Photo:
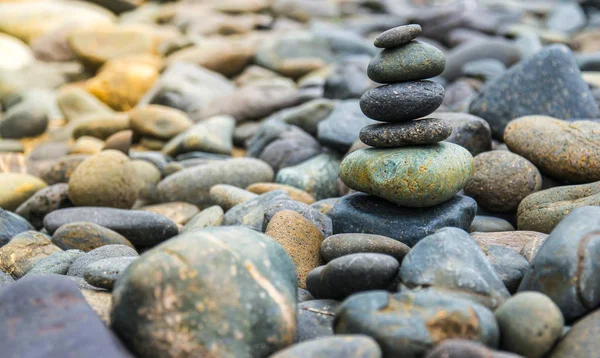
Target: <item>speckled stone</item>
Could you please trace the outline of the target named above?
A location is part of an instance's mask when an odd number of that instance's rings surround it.
[[[364,93],[360,100],[360,106],[364,114],[368,117],[379,121],[388,122],[403,122],[423,117],[428,115],[435,111],[442,103],[444,96],[444,88],[440,85],[431,81],[418,81],[414,82],[406,82],[384,85],[371,89]]]
[[[121,152],[113,150],[107,150],[92,156],[83,161],[73,172],[69,180],[68,187],[68,195],[71,202],[78,206],[102,206],[126,209],[131,208],[137,198],[140,187],[140,183],[137,179],[135,169],[128,157]]]
[[[335,316],[335,312],[339,306],[340,302],[335,300],[326,300],[312,300],[299,303],[297,311],[297,329],[295,342],[301,342],[333,336],[333,321]]]
[[[227,160],[214,162],[184,169],[163,179],[157,186],[158,193],[163,202],[174,201],[184,201],[193,204],[202,208],[212,203],[209,193],[209,191],[214,185],[221,184],[226,184],[244,188],[256,182],[268,182],[272,181],[274,174],[272,168],[266,163],[260,160],[252,158],[235,158]]]
[[[339,194],[339,189],[337,185],[337,181],[340,162],[340,158],[336,154],[330,153],[323,153],[297,165],[285,168],[278,172],[275,181],[279,183],[293,186],[307,192],[317,200],[338,196]]]
[[[76,222],[63,225],[56,230],[52,236],[52,243],[64,250],[76,249],[81,251],[88,252],[102,246],[109,245],[125,245],[133,248],[133,245],[126,238],[114,231],[90,222]]]
[[[72,206],[67,194],[68,185],[63,183],[59,184],[55,184],[40,190],[17,208],[14,212],[30,222],[37,229],[43,227],[43,218],[49,213],[55,210]]]
[[[471,104],[469,112],[485,119],[489,122],[494,138],[502,139],[506,125],[511,120],[522,116],[535,114],[551,116],[564,119],[579,118],[594,118],[600,116],[600,110],[595,102],[588,86],[582,78],[574,57],[570,49],[564,45],[551,45],[513,66],[501,77],[485,88]]]
[[[476,211],[476,203],[472,198],[458,195],[443,203],[433,207],[424,209],[402,207],[380,198],[362,193],[356,193],[342,197],[327,215],[332,218],[334,234],[345,233],[365,233],[381,235],[395,239],[411,247],[424,237],[435,232],[439,229],[448,226],[457,227],[467,230],[470,226]]]
[[[51,235],[60,227],[66,224],[78,222],[89,222],[94,223],[116,232],[124,236],[134,245],[141,247],[153,246],[178,234],[178,230],[177,225],[167,218],[158,214],[143,211],[118,209],[102,207],[79,207],[75,208],[67,208],[54,211],[47,215],[44,220],[44,226]]]
[[[55,252],[62,251],[57,246],[53,245],[48,236],[34,231],[27,231],[19,234],[12,238],[9,243],[0,248],[0,269],[17,279],[23,276],[36,265],[39,261]]]
[[[496,307],[510,296],[503,282],[494,269],[483,252],[465,231],[457,228],[443,228],[419,241],[405,257],[400,270],[400,277],[403,283],[409,287],[421,286],[442,288],[466,292],[478,296],[483,296],[489,302],[489,306]]]
[[[357,294],[345,300],[337,311],[334,323],[335,334],[365,334],[375,339],[382,350],[384,357],[404,357],[411,358],[422,357],[427,350],[446,339],[461,338],[480,342],[491,347],[497,347],[499,339],[498,327],[493,313],[483,306],[469,300],[458,298],[452,295],[444,295],[427,290],[403,290],[398,293],[392,294],[382,291],[375,291]]]
[[[301,288],[306,288],[306,278],[311,270],[324,263],[320,253],[320,248],[324,238],[322,234],[311,222],[295,211],[287,210],[282,210],[273,216],[266,229],[265,234],[271,237],[281,245],[291,257],[295,264],[298,277],[298,286]]]
[[[452,132],[446,141],[457,144],[468,150],[474,156],[480,153],[491,150],[491,130],[488,123],[482,118],[466,113],[444,112],[435,112],[433,115],[437,118],[447,121],[452,127]]]
[[[548,296],[535,292],[522,292],[509,299],[494,312],[500,329],[501,339],[500,348],[530,358],[542,358],[552,348],[557,340],[561,337],[564,325],[564,319],[560,310]]]
[[[16,209],[39,190],[44,188],[48,185],[44,181],[37,177],[27,174],[5,172],[0,174],[0,207],[6,210],[14,211]]]
[[[292,199],[306,204],[312,204],[316,201],[311,195],[304,191],[300,189],[288,185],[273,183],[256,183],[247,187],[246,190],[256,194],[262,194],[271,191],[278,190],[282,190],[286,192]]]
[[[452,131],[452,127],[447,121],[431,118],[403,123],[378,124],[370,125],[362,129],[360,133],[360,140],[368,146],[385,148],[392,147],[400,147],[427,144],[434,144],[444,140],[449,137]]]
[[[67,250],[65,251],[58,251],[38,261],[34,267],[27,272],[26,276],[49,274],[55,274],[66,275],[70,266],[76,260],[81,256],[85,254],[83,251],[77,250]]]
[[[135,249],[125,245],[105,245],[86,253],[75,260],[68,270],[67,275],[71,276],[75,276],[83,278],[86,269],[90,264],[104,259],[120,257],[137,257],[139,256]]]
[[[530,267],[522,281],[518,291],[537,291],[548,295],[560,309],[566,321],[570,322],[588,313],[600,304],[600,281],[599,277],[600,269],[600,263],[596,258],[596,249],[600,239],[600,207],[586,206],[575,209],[560,222],[546,240],[531,263]]]
[[[382,358],[381,350],[377,344],[372,338],[365,335],[336,335],[332,337],[326,337],[316,340],[311,340],[293,345],[272,355],[271,358],[304,358],[311,357],[346,358],[350,357],[357,358]]]
[[[445,58],[443,53],[432,45],[418,41],[412,41],[400,47],[385,49],[377,53],[368,65],[367,74],[370,79],[376,82],[383,83],[403,82],[426,79],[440,75],[444,71],[445,65]]]
[[[491,212],[511,212],[516,210],[523,199],[529,195],[541,189],[542,185],[542,176],[536,167],[526,159],[516,154],[506,151],[490,151],[478,155],[474,158],[475,166],[475,173],[465,188],[465,194],[474,198],[482,208]]]
[[[223,209],[219,205],[214,205],[203,210],[190,219],[180,231],[182,233],[203,229],[207,227],[219,226],[223,223],[224,213]]]
[[[293,262],[282,247],[269,237],[246,228],[234,227],[220,227],[187,233],[149,250],[131,265],[117,282],[113,291],[113,303],[111,315],[111,327],[137,356],[152,357],[164,357],[176,352],[195,357],[211,354],[234,357],[255,356],[265,357],[293,343],[296,329],[296,275]],[[163,307],[164,301],[173,303],[169,312],[180,318],[177,324],[165,324],[164,320],[153,319],[157,313],[156,307]]]
[[[420,25],[416,24],[410,24],[392,28],[383,32],[374,39],[374,45],[379,48],[390,48],[399,47],[408,43],[416,38],[421,33],[422,29]]]
[[[306,279],[306,285],[308,290],[312,296],[318,299],[331,299],[342,300],[351,295],[365,291],[389,289],[392,285],[398,274],[399,263],[396,259],[388,255],[375,253],[355,253],[337,258],[322,266],[316,268],[310,272]]]
[[[600,181],[594,183],[555,187],[535,193],[525,198],[518,207],[518,226],[519,230],[527,230],[536,231],[544,233],[550,233],[562,219],[574,209],[578,207],[587,206],[600,206]]]
[[[412,147],[393,149],[360,149],[347,156],[341,164],[339,175],[342,181],[350,188],[380,197],[402,206],[415,207],[430,207],[447,201],[462,189],[469,181],[473,175],[474,169],[473,158],[467,150],[455,144],[444,142],[420,147]]]
[[[410,249],[408,246],[398,241],[385,236],[368,234],[354,233],[348,233],[346,234],[339,234],[330,236],[323,241],[320,251],[322,256],[326,261],[330,261],[339,257],[356,253],[379,253],[393,256],[400,264]]]
[[[567,180],[572,183],[586,183],[600,180],[600,123],[589,121],[576,121],[570,122],[544,116],[525,116],[508,123],[504,135],[504,139],[509,149],[531,161],[541,172],[557,179]]]
[[[50,185],[61,183],[68,183],[69,180],[72,174],[78,165],[84,161],[84,160],[90,156],[87,155],[67,155],[57,160],[53,165],[48,168],[41,171],[39,176]]]
[[[90,284],[97,287],[109,290],[112,290],[116,281],[121,277],[123,273],[138,257],[114,257],[95,261],[85,267],[83,278]]]
[[[0,208],[0,247],[6,244],[14,237],[18,234],[24,232],[31,230],[34,230],[34,227],[26,220],[22,217],[14,213]]]
[[[232,185],[222,184],[217,184],[210,188],[209,192],[211,201],[218,205],[225,211],[227,211],[235,206],[258,197],[258,194],[255,194],[249,191]]]

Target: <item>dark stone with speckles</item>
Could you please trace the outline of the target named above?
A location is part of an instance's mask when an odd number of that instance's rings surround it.
[[[0,208],[0,222],[1,226],[0,233],[0,247],[5,245],[15,236],[20,233],[25,232],[30,230],[34,230],[33,226],[26,220],[20,216],[16,214],[6,210]]]
[[[439,75],[444,71],[445,65],[445,58],[443,53],[435,47],[419,41],[412,41],[407,44],[400,47],[385,49],[377,53],[370,63],[367,70],[367,74],[371,80],[380,83],[387,83],[413,81],[431,78]]]
[[[93,286],[110,290],[112,290],[116,281],[121,277],[124,272],[138,257],[115,257],[113,258],[109,258],[96,261],[86,266],[83,276],[86,282]]]
[[[343,302],[337,312],[334,322],[334,333],[339,334],[363,334],[373,337],[380,346],[385,357],[421,358],[425,352],[436,344],[448,338],[462,338],[477,341],[491,347],[497,347],[499,339],[498,327],[493,313],[483,306],[468,300],[427,290],[403,290],[399,293],[393,294],[381,291],[373,291],[354,295]]]
[[[270,237],[244,227],[218,227],[183,234],[148,251],[128,267],[124,274],[116,283],[113,293],[113,303],[111,315],[111,327],[137,356],[152,358],[171,356],[171,352],[185,352],[188,357],[203,357],[214,355],[225,357],[265,357],[292,344],[296,334],[296,274],[293,261],[282,247]],[[177,317],[176,325],[162,319],[156,319],[157,314],[161,317]],[[166,304],[169,311],[162,311]]]
[[[311,271],[306,279],[306,285],[308,290],[315,298],[334,299],[341,300],[355,293],[365,291],[385,289],[389,288],[392,284],[398,273],[399,264],[397,260],[389,255],[373,253],[358,253],[344,256],[335,259],[323,266],[318,267]]]
[[[389,255],[393,257],[401,263],[403,259],[410,250],[408,246],[398,241],[385,236],[368,234],[354,233],[347,233],[345,234],[339,234],[328,237],[322,242],[321,249],[321,255],[326,261],[330,261],[339,257],[356,253],[377,253]]]
[[[423,209],[402,207],[380,198],[362,193],[355,193],[341,198],[328,215],[332,218],[334,234],[359,232],[386,236],[399,241],[409,246],[413,246],[422,238],[433,233],[441,228],[449,226],[458,227],[466,231],[470,226],[476,211],[476,203],[472,198],[458,195],[443,203],[433,207]]]
[[[140,255],[131,247],[123,245],[105,245],[89,252],[77,258],[69,268],[67,275],[71,276],[84,277],[87,266],[93,263],[107,258],[124,257],[136,257]]]
[[[56,275],[44,275],[24,278],[0,289],[0,298],[0,329],[7,334],[0,335],[0,344],[3,348],[2,356],[7,358],[52,357],[88,357],[129,358],[133,357],[106,326],[88,304],[77,285],[64,276]]]
[[[295,342],[301,342],[313,339],[321,339],[329,336],[333,336],[333,323],[335,312],[339,306],[340,302],[335,300],[323,299],[325,300],[312,300],[298,304],[297,317],[297,329]]]
[[[64,183],[60,183],[41,189],[16,209],[15,213],[28,220],[37,230],[43,227],[43,220],[46,215],[52,211],[73,206],[67,195],[68,184]]]
[[[77,250],[67,250],[65,251],[59,251],[39,260],[31,270],[29,270],[25,276],[41,275],[46,274],[55,274],[66,275],[71,265],[81,256],[85,254],[83,251]]]
[[[390,149],[374,148],[360,149],[346,156],[340,166],[339,177],[349,188],[381,197],[399,205],[411,207],[428,207],[443,203],[451,198],[466,186],[473,175],[475,168],[471,154],[465,149],[455,144],[446,142],[441,142],[436,144]]]
[[[546,294],[558,305],[566,321],[569,322],[584,315],[600,305],[600,263],[597,259],[600,248],[600,207],[586,206],[575,209],[560,222],[548,237],[533,260],[519,287],[519,291],[536,291]]]
[[[564,119],[579,118],[594,118],[600,116],[600,111],[590,91],[589,87],[581,77],[576,61],[570,49],[563,45],[551,45],[534,55],[525,59],[511,68],[502,76],[485,88],[471,104],[469,112],[485,119],[489,122],[494,138],[503,139],[504,130],[509,121],[522,116],[535,114],[540,115],[546,115]]]
[[[473,197],[483,209],[492,212],[514,212],[524,198],[542,188],[542,177],[538,169],[528,160],[512,152],[496,150],[479,154],[474,158],[475,166],[475,174],[464,189],[466,195]]]
[[[399,147],[428,144],[434,144],[444,140],[449,137],[452,131],[452,127],[447,121],[431,118],[403,123],[376,124],[365,127],[360,131],[360,140],[368,146],[385,148],[392,147]]]
[[[390,84],[381,86],[371,89],[364,93],[360,100],[360,105],[361,109],[366,116],[379,121],[388,122],[403,122],[419,118],[426,116],[434,111],[442,104],[444,96],[444,88],[440,85],[431,81],[415,81]]]
[[[424,238],[415,245],[404,259],[400,272],[402,283],[409,287],[421,286],[441,288],[466,292],[485,297],[492,307],[496,307],[510,296],[508,291],[483,252],[467,232],[457,228],[444,228]]]
[[[159,214],[144,211],[119,209],[102,207],[79,207],[56,210],[52,212],[45,217],[44,222],[44,226],[50,234],[54,234],[57,229],[63,225],[76,222],[90,222],[104,227],[114,231],[122,235],[137,247],[143,247],[155,245],[172,237],[178,235],[178,228],[176,224],[169,219]]]
[[[72,174],[79,164],[89,157],[88,155],[69,155],[63,157],[55,162],[52,166],[42,171],[39,176],[49,185],[60,183],[68,183],[69,180]]]
[[[399,47],[408,43],[416,38],[421,33],[422,29],[420,25],[416,24],[410,24],[392,28],[383,32],[374,39],[374,45],[379,48],[390,48]]]
[[[270,358],[316,358],[320,357],[335,358],[346,358],[350,357],[357,358],[382,358],[381,350],[375,341],[370,337],[363,335],[337,335],[333,337],[329,337],[300,343],[291,346],[271,356]]]
[[[552,188],[535,193],[525,198],[518,207],[518,230],[530,230],[545,233],[550,233],[565,216],[577,207],[588,206],[600,206],[600,181],[594,183],[577,185],[564,186]]]

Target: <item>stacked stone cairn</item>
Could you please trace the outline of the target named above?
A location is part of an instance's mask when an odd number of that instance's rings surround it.
[[[450,200],[467,184],[474,174],[474,164],[472,156],[465,148],[452,143],[442,141],[452,133],[452,127],[448,122],[438,119],[424,117],[432,113],[441,105],[444,98],[444,88],[435,82],[426,79],[440,75],[445,69],[445,58],[442,52],[431,45],[415,40],[421,31],[420,25],[406,25],[387,30],[378,36],[373,43],[383,49],[373,58],[368,67],[368,75],[373,81],[384,84],[364,93],[360,101],[361,109],[366,116],[385,123],[369,125],[360,131],[360,140],[371,147],[354,151],[343,160],[340,170],[340,178],[350,188],[379,197],[404,207],[429,208]]]

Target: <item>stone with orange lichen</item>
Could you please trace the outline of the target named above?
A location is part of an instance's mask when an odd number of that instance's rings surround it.
[[[185,233],[148,251],[132,264],[117,282],[113,292],[113,305],[111,313],[111,327],[136,355],[152,358],[157,357],[194,357],[223,356],[240,357],[267,356],[293,343],[296,331],[296,274],[293,262],[284,249],[271,238],[260,233],[243,227],[220,227]]]
[[[34,231],[27,231],[19,234],[12,238],[9,243],[0,248],[0,269],[17,279],[23,276],[36,265],[37,262],[55,252],[61,251],[61,249],[53,244],[48,236]]]
[[[88,252],[102,246],[109,245],[125,245],[134,248],[129,240],[116,232],[93,223],[89,222],[76,222],[63,225],[56,230],[52,236],[52,243],[64,250],[77,249],[86,252]]]
[[[294,211],[287,210],[283,210],[274,215],[268,224],[265,234],[274,238],[280,244],[284,247],[296,265],[296,269],[298,276],[298,283],[300,288],[306,288],[306,278],[309,272],[313,269],[324,263],[320,253],[320,247],[324,238],[320,231],[309,221],[300,214]]]
[[[504,139],[509,149],[531,161],[541,172],[557,179],[564,180],[574,183],[586,183],[600,180],[600,123],[582,120],[569,122],[546,116],[535,115],[522,117],[509,122],[504,132]]]
[[[273,183],[254,183],[245,189],[249,191],[258,194],[262,194],[271,191],[278,190],[282,190],[286,192],[292,199],[307,204],[311,204],[315,202],[315,199],[311,195],[306,192],[302,190],[288,185]]]
[[[421,357],[431,347],[447,339],[460,338],[478,341],[492,348],[497,347],[499,342],[499,330],[493,313],[483,306],[471,301],[448,294],[441,295],[437,292],[418,290],[413,291],[404,289],[394,295],[384,291],[375,291],[357,294],[345,300],[338,309],[334,323],[335,334],[363,334],[373,337],[380,346],[385,357],[395,357],[412,358]]]
[[[90,79],[86,83],[86,89],[100,100],[115,110],[126,111],[134,107],[143,96],[148,91],[159,76],[159,72],[155,65],[142,62],[130,61],[132,62],[123,61],[114,64],[108,63],[100,69],[96,76]]]
[[[6,210],[14,211],[19,206],[33,195],[39,190],[44,188],[48,185],[44,181],[37,177],[27,174],[5,172],[0,174],[0,207]]]
[[[452,143],[442,142],[436,144],[423,146],[392,149],[360,149],[347,156],[341,163],[339,175],[343,182],[350,188],[377,196],[402,206],[413,207],[430,207],[444,202],[450,199],[466,185],[472,177],[474,172],[473,158],[467,150]]]
[[[518,291],[536,291],[546,294],[560,309],[566,321],[570,322],[588,313],[600,304],[600,296],[598,296],[600,264],[596,258],[597,247],[600,243],[600,207],[592,206],[584,206],[573,210],[556,226],[536,255],[524,277]]]

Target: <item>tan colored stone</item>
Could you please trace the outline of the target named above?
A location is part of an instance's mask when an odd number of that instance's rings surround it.
[[[282,190],[286,192],[291,198],[297,201],[305,203],[310,205],[316,201],[313,196],[308,193],[300,189],[287,185],[283,184],[271,183],[254,183],[245,189],[249,191],[260,195],[264,193],[276,190]]]
[[[543,233],[532,231],[508,231],[504,232],[475,232],[470,234],[482,250],[485,252],[490,245],[504,246],[524,256],[529,261],[531,261],[547,237],[549,236]]]
[[[129,115],[122,113],[115,113],[113,114],[95,114],[87,116],[73,123],[73,127],[72,134],[73,138],[78,138],[82,136],[91,136],[100,139],[106,139],[116,133],[130,129],[130,124]]]
[[[35,59],[32,51],[27,45],[17,38],[4,34],[0,33],[0,53],[3,53],[0,57],[0,69],[5,70],[18,70],[32,63]]]
[[[46,235],[33,231],[27,231],[16,236],[7,244],[0,248],[0,269],[9,274],[14,278],[17,279],[25,275],[28,271],[32,269],[38,261],[54,253],[63,250],[52,244],[51,240]]]
[[[166,139],[170,139],[192,126],[193,122],[189,118],[186,113],[176,109],[160,105],[148,105],[133,109],[129,112],[130,118],[130,124],[133,131],[140,135]]]
[[[112,149],[117,150],[127,155],[128,155],[132,142],[133,131],[129,130],[124,130],[116,133],[107,138],[104,145],[103,150]]]
[[[44,181],[32,175],[7,172],[0,173],[0,207],[6,210],[13,211],[20,205],[39,190],[46,187],[47,185]]]
[[[103,322],[108,326],[110,325],[110,312],[112,304],[112,295],[110,292],[97,290],[87,289],[82,289],[81,292],[85,298],[87,302],[91,307],[100,317]]]
[[[200,211],[197,206],[184,202],[168,202],[170,203],[165,203],[141,207],[140,210],[147,211],[159,214],[164,216],[170,219],[177,224],[182,225],[186,224],[190,219]]]
[[[104,142],[101,140],[94,137],[87,136],[80,137],[74,142],[69,151],[69,154],[95,154],[100,152],[104,146]]]
[[[283,210],[274,215],[267,227],[265,234],[273,238],[284,247],[296,265],[296,269],[298,277],[298,286],[301,288],[306,288],[306,278],[310,271],[324,263],[320,253],[321,244],[324,238],[321,232],[309,221],[300,214],[294,211],[288,210]]]

